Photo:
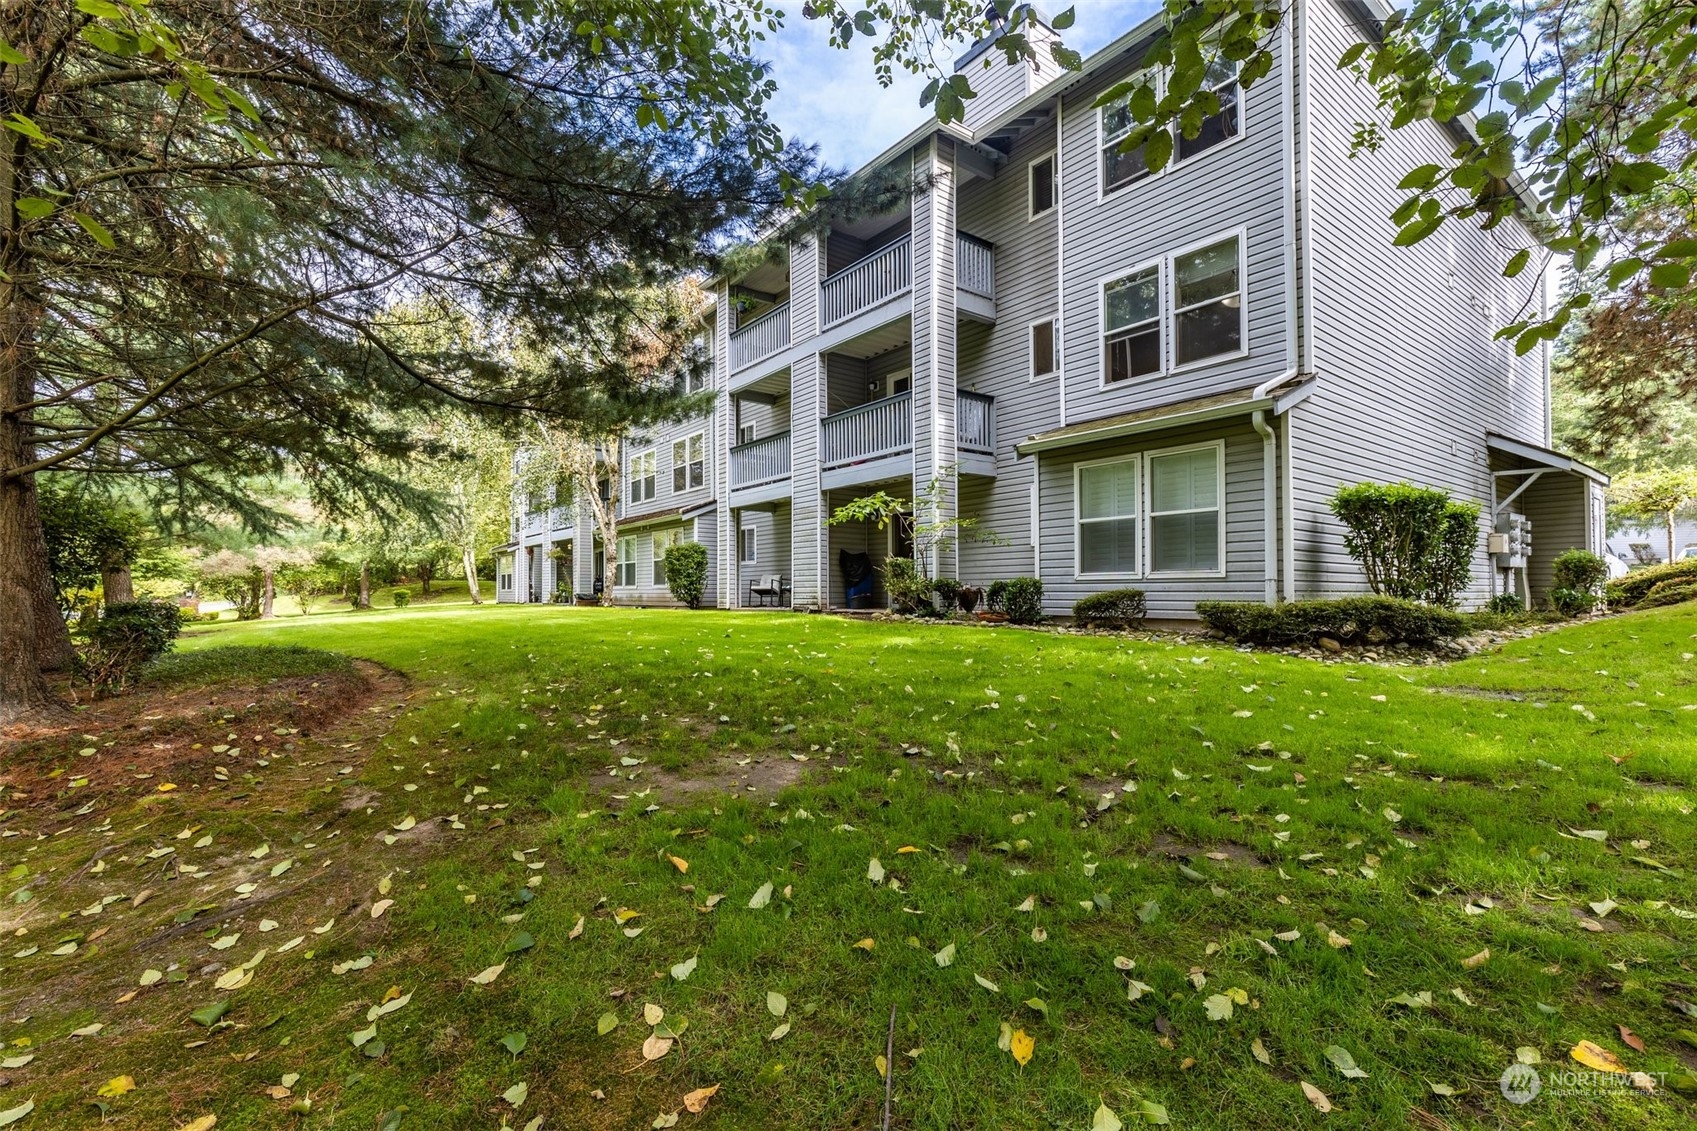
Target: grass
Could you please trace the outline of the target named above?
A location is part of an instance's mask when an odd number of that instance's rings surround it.
[[[356,712],[360,730],[286,739],[218,713],[231,738],[292,746],[220,781],[205,774],[163,795],[149,778],[84,817],[6,815],[0,869],[35,897],[0,911],[43,943],[86,929],[89,900],[135,893],[149,849],[198,824],[216,838],[201,872],[139,908],[113,901],[114,934],[65,957],[0,958],[5,1040],[29,1037],[41,1055],[0,1092],[0,1107],[34,1095],[41,1127],[86,1123],[100,1082],[130,1072],[139,1086],[109,1103],[116,1126],[167,1126],[215,1110],[221,1127],[374,1127],[405,1106],[404,1127],[648,1127],[698,1086],[723,1085],[706,1112],[678,1126],[868,1128],[879,1125],[885,1024],[896,1007],[895,1127],[1086,1128],[1103,1102],[1130,1124],[1145,1101],[1183,1127],[1690,1127],[1688,1019],[1662,1001],[1697,997],[1693,811],[1697,797],[1697,611],[1691,606],[1582,624],[1445,667],[1375,667],[1161,642],[801,616],[449,606],[196,628],[166,667],[191,687],[199,665],[305,680],[314,662],[248,651],[263,644],[325,649],[404,671],[410,688]],[[1583,1039],[1664,1080],[1652,1097],[1622,1086],[1507,1104],[1497,1080],[1523,1047],[1556,1069]],[[249,986],[218,992],[206,967],[303,934],[301,947],[262,959]],[[644,1002],[660,1005],[682,1038],[657,1062],[642,1060]],[[391,985],[412,999],[378,1022],[381,1058],[349,1042]],[[1036,1038],[1024,1068],[997,1045],[1004,1024]],[[204,1031],[187,1012],[227,998],[230,1026]],[[173,976],[118,1006],[144,967]],[[1325,1050],[1349,1050],[1367,1077],[1344,1078]],[[1208,999],[1242,990],[1227,1020],[1209,1019]],[[1302,1097],[1306,1080],[1337,1107],[1323,1117]],[[264,1095],[286,1072],[302,1074],[286,1098]],[[522,1080],[529,1096],[516,1111],[500,1095]],[[781,1039],[768,992],[788,1000]],[[263,866],[286,854],[294,870],[272,878]],[[527,1046],[516,1058],[499,1041],[520,1031]],[[466,979],[506,959],[491,985]],[[123,863],[87,873],[99,850]],[[368,969],[328,972],[368,954]],[[63,1036],[101,1021],[97,1038]]]

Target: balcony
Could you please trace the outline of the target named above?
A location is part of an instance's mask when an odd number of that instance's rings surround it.
[[[787,302],[778,306],[731,333],[729,346],[731,371],[739,370],[775,354],[788,347],[791,341],[790,308]]]
[[[906,393],[863,404],[822,419],[820,431],[821,483],[826,489],[874,482],[886,478],[912,475],[912,394]],[[995,476],[995,422],[993,397],[962,390],[957,393],[956,425],[960,472],[988,476]]]
[[[962,316],[989,323],[995,322],[995,253],[993,245],[967,233],[957,232],[956,259],[957,312]]]
[[[994,397],[963,390],[957,392],[956,415],[957,449],[960,473],[990,476],[995,476],[995,449],[996,443]]]
[[[789,481],[791,474],[791,433],[787,431],[730,447],[730,481],[733,505],[742,506],[787,497],[790,492]]]
[[[820,310],[821,329],[828,329],[907,291],[911,285],[911,236],[905,236],[827,278],[821,283]]]

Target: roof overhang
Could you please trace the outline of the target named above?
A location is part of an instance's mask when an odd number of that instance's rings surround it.
[[[502,545],[495,546],[491,551],[492,554],[508,554],[515,553],[521,544],[517,542],[510,542]]]
[[[1266,391],[1258,386],[1167,404],[1113,417],[1107,417],[1036,434],[1015,447],[1021,456],[1241,416],[1257,411],[1269,411],[1280,415],[1313,393],[1316,383],[1313,375],[1300,375]]]
[[[686,520],[693,519],[705,514],[713,513],[717,508],[717,500],[711,499],[688,507],[681,508],[679,517]]]
[[[1579,460],[1559,452],[1497,433],[1487,431],[1485,439],[1488,450],[1515,457],[1548,469],[1574,474],[1605,486],[1611,481],[1609,475]]]

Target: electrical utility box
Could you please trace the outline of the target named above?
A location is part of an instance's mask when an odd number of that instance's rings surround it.
[[[1494,564],[1497,568],[1516,569],[1525,568],[1531,552],[1531,520],[1522,515],[1510,513],[1499,517],[1496,524],[1496,532],[1488,536],[1488,552],[1492,555]]]

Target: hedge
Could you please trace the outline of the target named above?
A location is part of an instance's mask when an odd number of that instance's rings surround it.
[[[1637,605],[1657,585],[1669,581],[1697,580],[1697,559],[1687,559],[1652,566],[1630,572],[1627,576],[1610,583],[1605,587],[1605,596],[1611,607],[1628,608]]]
[[[1146,617],[1146,601],[1144,591],[1134,588],[1122,588],[1091,594],[1075,602],[1072,609],[1075,620],[1082,625],[1129,628],[1141,625]]]
[[[1465,616],[1445,609],[1387,597],[1355,597],[1338,599],[1297,601],[1271,606],[1255,602],[1202,601],[1197,603],[1197,612],[1206,625],[1232,639],[1256,644],[1275,645],[1311,643],[1323,637],[1350,642],[1427,644],[1464,635],[1469,627]]]
[[[664,563],[668,588],[673,598],[691,609],[698,608],[704,594],[708,571],[708,556],[705,546],[695,542],[683,542],[671,546],[665,554]]]
[[[1637,605],[1642,608],[1657,608],[1697,600],[1697,578],[1692,579],[1677,579],[1660,582],[1651,589]]]
[[[1009,623],[1020,625],[1031,625],[1039,623],[1045,618],[1042,607],[1043,581],[1033,577],[1015,577],[1006,581],[1002,597],[1003,608]]]

